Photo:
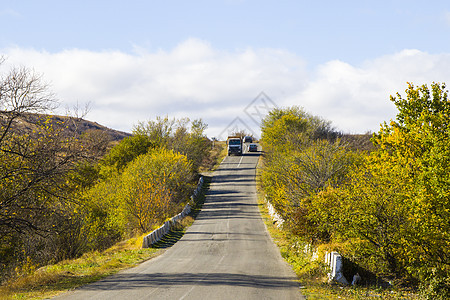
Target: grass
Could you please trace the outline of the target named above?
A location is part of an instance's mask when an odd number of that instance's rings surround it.
[[[121,270],[133,267],[145,261],[155,257],[163,253],[165,249],[170,247],[176,243],[184,234],[187,227],[191,225],[195,221],[192,215],[199,214],[193,211],[193,214],[186,217],[155,245],[151,248],[141,248],[144,235],[119,243],[108,249],[102,252],[95,251],[87,253],[78,259],[63,261],[57,264],[44,267],[30,274],[18,278],[0,287],[0,299],[43,299],[55,296],[86,284],[94,282],[116,273]]]
[[[217,169],[225,156],[227,155],[227,151],[226,142],[222,141],[214,141],[214,146],[211,150],[210,154],[203,162],[201,167],[200,168],[200,173],[208,173],[213,171]]]
[[[90,252],[77,259],[63,261],[56,264],[43,267],[30,274],[22,276],[0,287],[0,299],[42,299],[51,297],[86,284],[94,282],[113,274],[121,270],[132,267],[156,256],[162,253],[163,250],[151,248],[145,249],[141,249],[143,235],[117,244],[110,248],[102,252]]]

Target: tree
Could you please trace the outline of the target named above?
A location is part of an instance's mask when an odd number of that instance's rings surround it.
[[[352,174],[352,183],[342,189],[340,198],[342,218],[339,234],[357,243],[359,249],[368,254],[373,259],[372,263],[365,262],[373,271],[392,274],[400,278],[411,277],[424,282],[428,276],[439,274],[448,278],[450,273],[450,192],[450,178],[447,168],[450,163],[450,104],[444,84],[433,83],[430,90],[426,84],[418,87],[408,83],[405,99],[399,94],[391,98],[398,110],[397,118],[388,124],[384,123],[373,138],[376,149],[366,159],[363,166]]]
[[[19,232],[29,229],[35,230],[39,228],[35,219],[41,214],[35,215],[34,212],[46,210],[47,197],[55,193],[50,183],[56,183],[73,158],[71,151],[74,146],[71,142],[61,137],[59,133],[49,126],[49,119],[36,121],[37,131],[30,133],[22,130],[15,121],[29,113],[41,112],[53,107],[56,103],[52,93],[48,92],[47,85],[41,82],[41,77],[24,68],[12,70],[8,75],[1,78],[0,85],[0,183],[1,190],[0,197],[0,235],[5,234],[11,230]]]
[[[48,89],[48,85],[43,82],[41,76],[36,74],[25,68],[13,68],[7,75],[0,78],[0,147],[5,142],[11,130],[15,120],[26,113],[37,113],[46,111],[55,107],[57,103],[53,94]]]
[[[193,169],[197,172],[201,166],[204,160],[209,154],[211,148],[211,144],[204,133],[208,125],[200,119],[191,121],[187,118],[177,119],[170,119],[166,116],[165,118],[158,117],[155,121],[150,121],[146,123],[140,123],[134,127],[133,132],[136,135],[147,136],[155,148],[156,147],[163,147],[173,150],[186,156],[192,163]]]
[[[279,213],[281,214],[292,231],[306,239],[314,241],[328,239],[330,234],[329,230],[319,229],[320,220],[314,212],[313,196],[329,187],[335,187],[348,179],[347,174],[357,161],[357,156],[346,148],[346,144],[342,143],[338,138],[339,134],[332,128],[330,123],[318,117],[309,115],[296,107],[284,109],[276,109],[270,112],[267,118],[263,120],[261,141],[265,150],[262,180],[266,194]]]
[[[121,172],[128,164],[140,155],[145,154],[150,150],[156,146],[157,142],[152,141],[147,135],[137,133],[132,136],[124,138],[122,141],[110,150],[108,154],[103,157],[100,163],[101,167],[103,167],[103,173],[108,172],[107,169],[112,168],[117,171]],[[109,175],[104,174],[105,177]]]
[[[60,246],[53,243],[57,235],[70,231],[66,221],[71,219],[73,213],[70,209],[71,205],[70,188],[67,184],[67,174],[74,169],[77,163],[87,158],[88,153],[80,140],[66,131],[63,124],[58,124],[51,116],[40,114],[56,106],[57,102],[46,84],[42,82],[41,77],[24,68],[16,68],[0,78],[0,257],[2,257],[1,272],[6,272],[28,256],[32,256],[41,263],[58,255],[54,250]]]
[[[163,118],[159,116],[155,120],[151,120],[146,123],[144,122],[139,122],[133,129],[133,135],[140,135],[147,136],[154,145],[156,147],[167,147],[170,139],[173,133],[174,127],[176,122],[175,119],[169,119],[168,116]]]
[[[117,169],[106,178],[104,178],[86,192],[83,199],[84,205],[88,212],[85,230],[90,233],[86,234],[92,239],[91,244],[98,248],[95,239],[99,238],[102,240],[106,240],[105,231],[114,238],[109,241],[113,242],[118,238],[123,238],[136,234],[150,231],[155,224],[159,224],[169,217],[176,214],[180,209],[180,204],[188,201],[193,188],[191,183],[194,176],[191,165],[186,156],[164,148],[156,148],[135,158],[120,173]]]
[[[411,225],[414,229],[407,246],[409,250],[418,254],[408,262],[417,267],[414,273],[419,270],[426,273],[424,266],[430,269],[434,268],[445,269],[449,272],[450,266],[450,222],[450,177],[446,168],[450,163],[450,103],[445,84],[433,83],[430,90],[427,85],[417,86],[408,83],[405,99],[399,94],[395,97],[391,97],[398,110],[396,120],[389,125],[385,124],[374,138],[374,143],[380,147],[377,163],[387,166],[394,164],[402,167],[402,171],[406,178],[403,182],[404,187],[409,187],[406,200]],[[419,273],[414,276],[424,277]]]
[[[145,155],[140,156],[129,165],[124,171],[121,177],[121,190],[118,196],[121,197],[125,212],[129,221],[130,231],[137,230],[141,232],[146,232],[150,231],[153,225],[160,223],[172,215],[175,215],[179,208],[179,204],[188,201],[192,187],[190,183],[193,177],[192,166],[184,155],[178,154],[172,151],[161,148],[152,151]]]

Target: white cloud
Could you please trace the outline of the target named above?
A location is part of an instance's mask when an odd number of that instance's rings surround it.
[[[395,106],[389,100],[390,95],[394,95],[398,92],[403,95],[409,81],[416,85],[429,84],[433,82],[450,82],[450,54],[431,55],[417,50],[405,50],[398,53],[381,57],[370,61],[366,61],[363,65],[356,67],[340,61],[331,61],[317,68],[314,78],[310,79],[306,88],[300,90],[286,99],[288,105],[297,104],[301,105],[314,114],[322,116],[331,121],[341,130],[347,132],[360,133],[368,130],[377,132],[380,123],[394,118],[397,112]]]
[[[219,134],[236,116],[250,123],[243,110],[263,90],[278,106],[299,105],[311,113],[331,120],[336,127],[347,132],[377,131],[380,123],[395,116],[395,109],[389,99],[389,95],[404,91],[407,80],[418,84],[429,83],[433,81],[446,82],[450,81],[450,54],[433,55],[415,50],[407,50],[368,61],[357,67],[341,61],[331,61],[317,67],[309,74],[302,58],[281,49],[243,49],[232,52],[226,52],[215,49],[207,42],[196,39],[188,39],[169,51],[148,52],[141,49],[132,55],[114,51],[96,52],[74,49],[53,53],[31,49],[11,48],[0,51],[6,54],[8,65],[24,65],[44,74],[44,78],[52,83],[52,87],[62,101],[62,106],[72,106],[77,102],[91,102],[91,111],[87,118],[113,128],[128,131],[139,121],[151,119],[158,115],[177,117],[201,118],[209,124],[208,135],[213,136]]]

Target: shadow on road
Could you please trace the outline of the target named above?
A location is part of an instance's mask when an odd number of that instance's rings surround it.
[[[171,247],[181,239],[185,233],[185,228],[179,227],[174,227],[158,242],[152,245],[152,248],[165,249]],[[205,201],[205,195],[209,188],[210,184],[213,178],[209,176],[204,176],[204,184],[202,188],[201,192],[196,202],[189,215],[191,217],[195,220],[197,217]]]
[[[271,289],[283,289],[291,287],[298,287],[299,283],[295,281],[296,277],[286,277],[268,276],[222,273],[176,273],[172,274],[168,273],[143,274],[139,273],[121,273],[96,283],[84,287],[83,290],[129,290],[143,288],[151,288],[169,286],[214,286],[249,287]]]

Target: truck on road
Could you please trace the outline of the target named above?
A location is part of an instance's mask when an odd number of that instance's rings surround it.
[[[238,136],[229,136],[227,139],[227,145],[228,155],[234,154],[238,155],[242,155],[243,151],[243,141],[242,137]]]

